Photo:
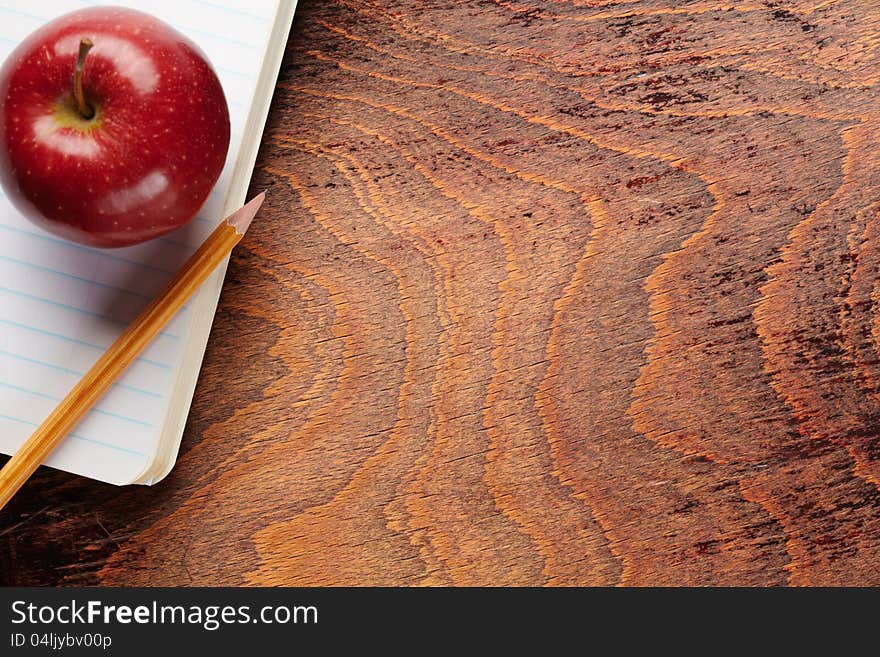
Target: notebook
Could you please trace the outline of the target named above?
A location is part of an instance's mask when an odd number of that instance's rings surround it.
[[[226,165],[214,190],[196,218],[178,231],[138,246],[112,250],[97,250],[69,243],[44,232],[20,216],[0,192],[0,451],[12,455],[164,283],[224,217],[243,204],[295,8],[295,0],[168,0],[137,3],[113,0],[114,4],[145,10],[174,26],[200,46],[214,66],[226,94],[231,118],[231,139]],[[154,484],[166,476],[175,462],[225,273],[223,265],[47,460],[46,465],[113,484]],[[92,3],[72,0],[0,0],[0,59],[4,59],[21,40],[46,21]]]

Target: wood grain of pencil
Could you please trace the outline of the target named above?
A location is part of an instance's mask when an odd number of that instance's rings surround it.
[[[265,198],[264,191],[221,223],[178,271],[165,287],[140,313],[17,451],[0,471],[0,509],[2,509],[33,473],[147,346],[231,251],[244,235]]]

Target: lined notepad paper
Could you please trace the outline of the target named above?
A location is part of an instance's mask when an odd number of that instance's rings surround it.
[[[146,3],[112,2],[147,11],[171,24],[200,46],[216,69],[230,106],[231,138],[226,167],[199,216],[182,229],[146,244],[115,250],[98,250],[72,244],[44,232],[20,216],[5,197],[0,196],[0,452],[14,452],[224,216],[243,201],[295,3],[261,0],[178,0]],[[164,476],[173,464],[224,272],[219,272],[188,304],[48,460],[48,465],[112,483],[153,483]],[[48,20],[92,3],[59,0],[42,2],[0,0],[0,58],[4,59],[22,39]]]

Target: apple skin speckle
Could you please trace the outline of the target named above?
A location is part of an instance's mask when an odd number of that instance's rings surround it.
[[[121,8],[94,7],[75,11],[44,25],[19,45],[0,68],[0,183],[16,207],[34,223],[67,239],[98,247],[125,247],[165,234],[191,220],[197,214],[224,167],[230,136],[228,107],[218,77],[200,49],[185,36],[147,13]],[[83,83],[86,99],[95,112],[93,119],[81,117],[72,98],[72,80],[79,40],[87,36],[95,44],[85,59]]]

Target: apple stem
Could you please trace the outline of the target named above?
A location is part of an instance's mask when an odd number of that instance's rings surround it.
[[[84,119],[91,119],[94,115],[94,110],[86,101],[83,89],[83,71],[85,59],[89,51],[93,46],[93,42],[88,38],[81,38],[74,76],[74,94],[76,101],[78,110]]]

